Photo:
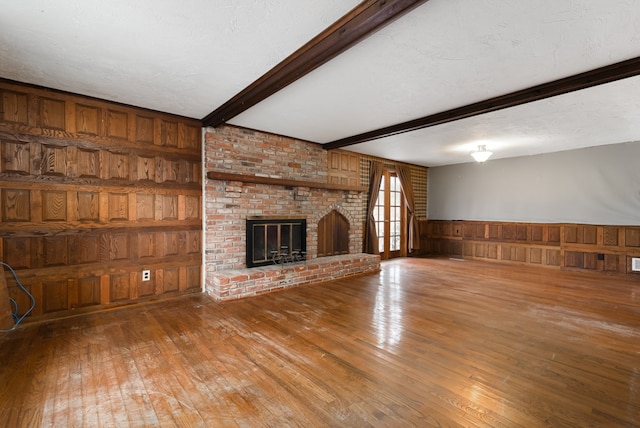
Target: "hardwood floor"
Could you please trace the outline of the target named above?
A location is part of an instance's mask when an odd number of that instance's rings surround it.
[[[210,426],[215,427],[350,426],[640,427],[640,280],[629,280],[469,261],[409,258],[385,262],[379,275],[371,275],[289,290],[234,302],[217,303],[202,295],[22,327],[0,337],[0,426],[82,427],[87,426]]]

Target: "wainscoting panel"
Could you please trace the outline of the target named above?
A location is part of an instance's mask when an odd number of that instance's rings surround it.
[[[421,246],[426,254],[465,258],[569,270],[580,270],[614,274],[622,274],[639,275],[631,270],[631,258],[640,256],[640,226],[618,226],[575,224],[548,224],[468,221],[429,220],[421,222]]]
[[[20,280],[36,298],[36,307],[27,320],[65,316],[72,312],[86,311],[201,290],[202,212],[201,126],[198,121],[51,90],[0,80],[0,258],[15,269]],[[9,294],[26,310],[29,302],[17,287],[12,275],[5,269]],[[142,270],[151,270],[151,279],[142,281]]]

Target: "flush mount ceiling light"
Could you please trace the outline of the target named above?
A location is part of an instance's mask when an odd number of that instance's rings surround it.
[[[486,145],[479,145],[477,150],[471,152],[471,155],[474,159],[475,160],[480,163],[484,162],[493,154],[491,151],[487,151],[486,149]]]

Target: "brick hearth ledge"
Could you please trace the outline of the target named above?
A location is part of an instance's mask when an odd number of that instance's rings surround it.
[[[378,272],[380,268],[380,256],[361,253],[316,258],[306,261],[281,265],[272,265],[259,267],[211,272],[207,273],[206,292],[217,300],[232,300],[281,290],[286,288],[328,281],[356,275]]]

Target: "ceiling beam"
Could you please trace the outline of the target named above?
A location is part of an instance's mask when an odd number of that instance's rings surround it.
[[[204,126],[218,126],[243,112],[332,59],[376,31],[428,0],[365,0],[325,30],[239,93],[201,120]]]
[[[588,88],[626,78],[640,75],[640,57],[631,59],[539,85],[475,103],[390,126],[337,140],[322,145],[324,149],[330,150],[417,130],[447,123],[466,118],[528,103],[571,92]]]

